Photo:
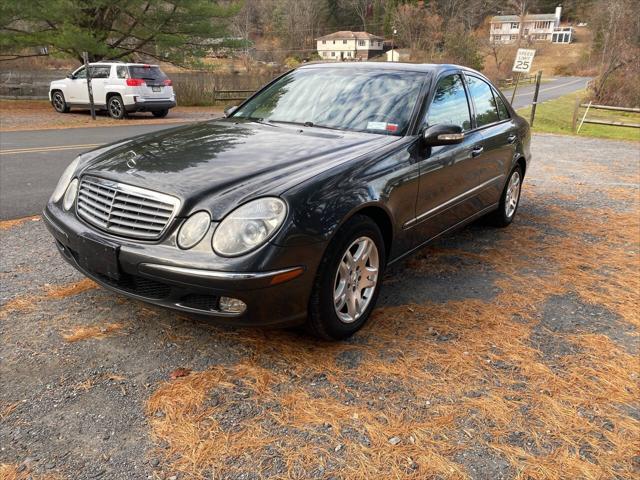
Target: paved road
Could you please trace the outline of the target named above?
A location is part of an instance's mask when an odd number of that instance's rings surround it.
[[[80,153],[106,143],[133,136],[176,126],[180,124],[171,123],[164,125],[139,125],[127,126],[28,131],[4,132],[0,133],[0,219],[11,219],[40,213],[64,168]]]
[[[140,134],[176,126],[173,122],[166,125],[140,125],[111,127],[9,132],[0,133],[0,219],[11,219],[39,213],[53,189],[60,175],[66,166],[77,154],[102,144]],[[581,77],[562,77],[541,85],[539,101],[546,101],[585,88],[589,78]],[[528,105],[532,102],[534,85],[522,85],[518,90],[514,104],[517,109]],[[509,91],[506,98],[511,98]]]
[[[563,96],[571,93],[575,91],[585,89],[587,84],[592,79],[588,77],[558,77],[547,82],[542,83],[540,87],[538,102],[542,102]],[[532,103],[535,86],[534,84],[519,85],[513,105],[517,109],[528,106]],[[511,99],[512,90],[509,90],[504,92],[508,99]]]

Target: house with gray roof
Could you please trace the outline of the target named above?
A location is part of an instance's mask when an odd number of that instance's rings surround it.
[[[491,19],[490,32],[490,41],[498,43],[516,43],[520,34],[525,42],[535,42],[571,43],[573,35],[573,31],[572,27],[562,27],[560,24],[562,9],[560,4],[553,14],[527,14],[523,19],[517,15],[505,15],[495,16]]]

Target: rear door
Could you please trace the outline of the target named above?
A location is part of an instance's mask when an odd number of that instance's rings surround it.
[[[463,75],[459,72],[442,75],[437,81],[434,93],[422,122],[422,130],[436,124],[451,124],[460,126],[466,135],[461,144],[432,147],[422,147],[417,154],[420,167],[419,191],[416,206],[416,217],[410,226],[415,227],[417,245],[424,242],[464,219],[463,204],[476,186],[476,175],[474,174],[476,150],[481,148],[483,137],[480,132],[473,130],[472,111],[463,80]]]
[[[465,74],[468,90],[474,106],[476,128],[483,136],[483,150],[478,158],[480,160],[476,166],[476,174],[479,183],[490,182],[490,187],[483,191],[479,199],[484,208],[499,201],[500,195],[515,153],[517,127],[510,115],[503,99],[486,80],[472,74]]]
[[[150,65],[129,65],[129,76],[133,79],[140,79],[144,81],[143,85],[138,86],[138,92],[143,98],[156,100],[165,99],[171,99],[172,89],[171,83],[168,78],[159,67]]]
[[[91,73],[91,82],[94,100],[95,105],[106,106],[106,85],[110,75],[111,69],[111,65],[90,65]]]

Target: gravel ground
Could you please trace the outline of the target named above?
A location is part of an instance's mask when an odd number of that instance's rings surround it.
[[[638,274],[639,150],[638,144],[538,134],[534,139],[535,162],[527,176],[517,220],[508,230],[495,230],[478,223],[452,234],[389,270],[372,324],[347,342],[332,345],[314,341],[299,332],[224,328],[202,318],[167,311],[118,296],[88,283],[60,258],[38,217],[0,226],[0,338],[0,476],[73,479],[280,478],[460,478],[483,479],[538,478],[639,478],[640,462],[636,446],[640,434],[639,369],[638,293],[631,274]],[[629,277],[629,289],[619,287],[618,275]],[[564,407],[550,414],[551,400]]]
[[[92,120],[89,110],[72,109],[71,113],[63,114],[58,114],[47,101],[39,100],[0,100],[0,131],[36,130],[49,129],[96,127],[131,125],[147,125],[180,123],[211,119],[222,115],[223,107],[174,107],[166,118],[154,118],[151,113],[143,112],[132,113],[126,120],[115,120],[111,118],[104,112],[97,112],[96,121]]]

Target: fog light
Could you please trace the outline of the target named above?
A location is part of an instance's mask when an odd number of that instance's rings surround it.
[[[229,313],[243,313],[246,309],[246,304],[241,300],[229,297],[221,296],[219,302],[219,309],[224,312]]]

